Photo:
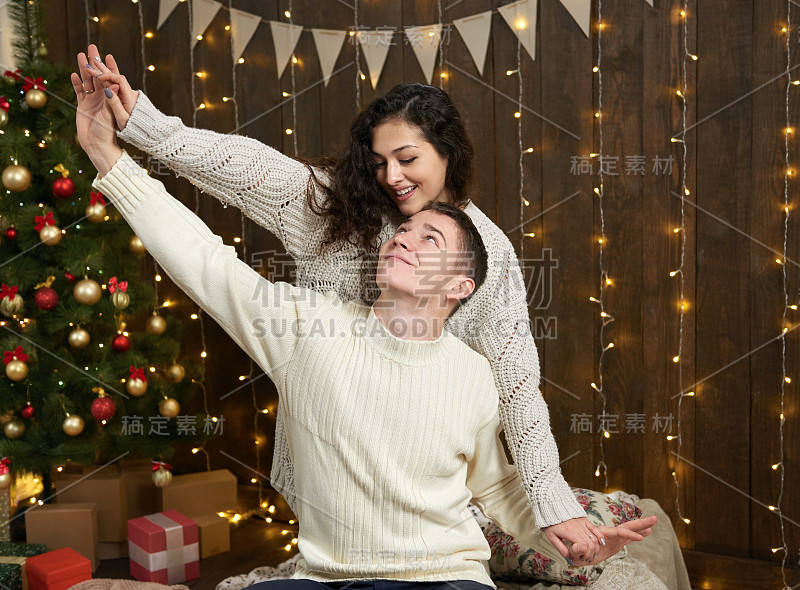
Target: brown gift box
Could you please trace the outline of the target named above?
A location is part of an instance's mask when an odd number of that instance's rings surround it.
[[[127,540],[127,522],[128,518],[127,501],[127,490],[125,478],[114,468],[110,472],[102,471],[89,476],[73,474],[57,474],[53,479],[56,490],[56,503],[92,502],[96,504],[99,529],[98,542],[123,542]]]
[[[162,511],[174,509],[187,516],[191,517],[224,511],[237,509],[237,481],[235,476],[226,469],[217,470],[174,476],[171,484],[161,489]]]
[[[160,505],[158,491],[152,480],[152,461],[147,459],[122,461],[119,465],[120,470],[124,476],[127,490],[127,518],[131,519],[152,514],[159,512]],[[127,544],[126,546],[126,557],[127,555]]]
[[[199,543],[200,559],[204,559],[230,550],[230,525],[227,519],[216,514],[193,516],[192,519],[197,523],[199,532]]]
[[[54,504],[36,505],[28,509],[25,514],[26,539],[28,543],[41,543],[46,545],[48,552],[68,546],[91,561],[92,571],[96,570],[98,562],[98,521],[95,503],[60,503]]]

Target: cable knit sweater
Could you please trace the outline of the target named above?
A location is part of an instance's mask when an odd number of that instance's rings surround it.
[[[297,264],[296,285],[321,291],[334,290],[344,302],[358,298],[370,302],[376,295],[364,253],[344,242],[321,251],[327,221],[310,210],[307,200],[309,190],[318,203],[323,197],[306,166],[251,138],[185,127],[179,118],[163,115],[142,92],[120,138],[152,155],[205,192],[243,211],[247,216],[276,235]],[[499,411],[507,442],[537,522],[542,528],[585,515],[560,472],[558,451],[550,429],[548,409],[538,389],[539,379],[538,353],[530,329],[525,285],[513,247],[503,232],[472,203],[466,209],[483,238],[490,259],[485,285],[447,321],[447,329],[489,361],[499,396]],[[293,468],[285,433],[283,411],[278,408],[271,482],[297,514]],[[399,220],[389,220],[380,236],[381,242],[393,234]],[[314,170],[318,179],[328,180],[324,170]]]
[[[237,253],[206,226],[124,153],[108,174],[93,185],[110,198],[167,274],[231,336],[275,382],[284,413],[285,431],[294,466],[300,552],[295,578],[334,581],[375,578],[414,581],[472,580],[494,587],[483,562],[491,556],[488,544],[468,507],[470,500],[509,533],[529,545],[542,542],[515,467],[509,464],[498,435],[500,427],[496,390],[488,361],[445,330],[436,341],[406,341],[393,336],[376,317],[373,308],[360,301],[343,302],[333,290],[324,293],[283,283],[271,283],[237,257]]]

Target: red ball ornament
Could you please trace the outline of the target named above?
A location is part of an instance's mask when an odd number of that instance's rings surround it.
[[[36,291],[34,298],[35,303],[41,310],[49,311],[57,306],[59,299],[57,292],[53,289],[49,287],[44,287]]]
[[[6,230],[5,234],[6,238],[10,240],[16,240],[17,238],[17,231],[15,227],[10,227]]]
[[[25,406],[22,408],[21,413],[22,417],[28,419],[35,417],[35,408],[28,401]]]
[[[75,282],[76,278],[74,275],[68,272],[66,272],[65,271],[64,276],[69,282]]]
[[[91,407],[91,415],[100,421],[112,418],[116,410],[115,404],[109,397],[101,395],[92,402]]]
[[[72,197],[75,192],[75,182],[69,178],[60,177],[53,181],[52,186],[52,191],[55,196],[63,199]]]
[[[130,339],[123,334],[117,334],[112,341],[112,349],[117,352],[123,352],[127,351],[130,347]]]

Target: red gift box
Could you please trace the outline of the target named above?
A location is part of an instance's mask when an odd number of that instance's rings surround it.
[[[174,509],[163,512],[128,520],[128,538],[131,576],[139,580],[170,585],[199,578],[198,526],[194,521]]]
[[[70,547],[66,547],[28,558],[26,564],[29,590],[66,590],[81,581],[92,579],[91,561]]]

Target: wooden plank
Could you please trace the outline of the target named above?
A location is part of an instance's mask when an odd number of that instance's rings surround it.
[[[542,3],[540,7],[540,20],[548,25],[538,29],[541,40],[541,114],[554,123],[542,125],[542,142],[535,148],[542,161],[542,216],[536,225],[542,250],[535,265],[542,279],[537,292],[529,292],[534,330],[537,336],[542,359],[543,388],[550,412],[551,427],[557,442],[562,463],[562,473],[571,485],[595,489],[600,481],[594,476],[596,461],[593,451],[597,424],[592,409],[594,392],[589,386],[596,369],[593,354],[596,341],[590,328],[598,317],[596,308],[589,300],[595,281],[597,267],[593,259],[593,205],[592,194],[594,175],[572,170],[573,157],[587,156],[593,152],[593,105],[592,41],[586,38],[564,7],[557,3]],[[589,414],[593,432],[582,431],[578,424],[584,414]]]
[[[753,185],[759,187],[751,210],[749,234],[781,253],[783,249],[783,212],[784,176],[780,173],[784,168],[784,130],[786,126],[786,76],[753,95],[752,153]],[[780,471],[770,467],[780,461],[779,412],[782,380],[781,341],[776,341],[752,355],[749,360],[751,375],[751,492],[753,497],[767,504],[778,505],[780,492]],[[754,243],[750,250],[751,288],[750,334],[752,344],[766,342],[781,333],[784,304],[782,268],[776,261],[775,253]],[[786,6],[778,4],[753,13],[753,85],[758,86],[780,75],[786,68],[785,36],[775,34],[775,22],[786,22]],[[783,555],[773,553],[769,548],[782,546],[779,517],[761,506],[753,504],[753,517],[761,526],[753,526],[750,555],[759,559],[779,560]],[[789,508],[785,498],[782,507]]]
[[[643,496],[655,499],[669,515],[682,543],[691,547],[693,527],[688,528],[678,517],[676,495],[680,494],[680,512],[692,515],[694,471],[685,464],[677,468],[678,487],[671,474],[677,463],[670,451],[678,451],[678,441],[667,441],[665,432],[655,432],[652,420],[657,416],[673,416],[673,430],[668,434],[681,437],[680,455],[694,460],[693,397],[684,397],[679,407],[676,395],[694,380],[694,306],[685,308],[682,337],[680,323],[680,275],[671,278],[669,273],[681,267],[681,242],[685,240],[683,256],[684,300],[694,302],[694,208],[684,205],[685,232],[674,233],[673,229],[681,227],[681,183],[683,164],[682,143],[671,143],[670,138],[681,131],[681,103],[674,92],[683,86],[682,75],[684,49],[683,22],[674,6],[661,4],[653,8],[645,7],[643,17],[645,39],[643,61],[650,73],[643,81],[643,104],[659,106],[643,117],[643,258],[642,279],[642,363],[648,370],[643,373],[643,413],[646,419],[643,437]],[[696,94],[693,61],[687,69],[687,126],[695,119]],[[687,145],[686,167],[687,186],[694,187],[694,164],[695,148],[693,134]],[[670,171],[654,169],[656,158],[664,160],[674,158]],[[695,47],[692,26],[689,30],[688,47]],[[681,365],[671,361],[681,348]],[[681,428],[678,433],[678,411],[680,406]]]
[[[605,191],[602,203],[604,211],[606,243],[604,248],[603,265],[611,281],[604,293],[606,312],[615,319],[606,326],[603,345],[613,342],[614,348],[606,352],[603,362],[604,391],[607,398],[606,414],[623,417],[627,412],[641,412],[643,372],[641,338],[642,233],[642,176],[627,175],[619,168],[626,156],[641,154],[642,109],[630,107],[627,99],[632,89],[642,87],[642,53],[632,49],[642,45],[642,29],[641,12],[647,7],[636,0],[604,5],[601,19],[603,28],[601,74],[605,71],[602,82],[602,106],[603,143],[596,142],[596,151],[609,160],[608,174],[604,176]],[[608,473],[608,482],[611,489],[637,490],[642,488],[642,453],[630,436],[612,436],[603,442]],[[601,221],[596,212],[595,249],[600,235]],[[598,414],[603,410],[599,401],[594,405]],[[599,198],[595,198],[597,208],[601,204]]]
[[[452,24],[449,33],[442,41],[443,60],[446,77],[443,82],[443,88],[451,97],[463,118],[475,152],[475,173],[472,185],[471,197],[477,206],[495,222],[497,218],[497,203],[494,190],[496,165],[495,161],[494,142],[484,140],[495,135],[493,117],[486,115],[494,110],[495,96],[490,86],[494,67],[490,54],[487,58],[481,77],[462,38]],[[492,0],[465,0],[459,3],[447,3],[453,8],[444,7],[444,22],[450,24],[453,20],[491,10]],[[469,76],[462,72],[468,72]]]
[[[741,320],[750,312],[748,280],[749,272],[750,241],[706,214],[697,213],[697,336],[696,375],[703,383],[696,388],[696,427],[701,443],[696,446],[696,463],[714,476],[697,473],[696,513],[690,517],[696,525],[696,546],[698,550],[740,556],[747,556],[750,539],[750,508],[748,500],[722,484],[717,478],[748,494],[750,490],[750,464],[737,458],[750,457],[749,430],[750,411],[749,384],[751,376],[747,362],[732,363],[752,350],[749,323]],[[698,3],[696,15],[699,59],[697,73],[698,119],[710,118],[694,129],[697,140],[697,170],[704,172],[698,176],[696,200],[698,206],[745,232],[749,230],[750,198],[753,189],[750,158],[751,148],[752,101],[743,101],[716,112],[752,89],[752,6],[721,0]]]
[[[721,588],[728,590],[770,590],[782,587],[783,583],[783,577],[780,568],[769,562],[757,560],[723,556],[683,549],[683,555],[689,574],[692,587],[699,590],[714,590]],[[791,588],[800,583],[800,571],[795,567],[786,570],[786,580]]]

